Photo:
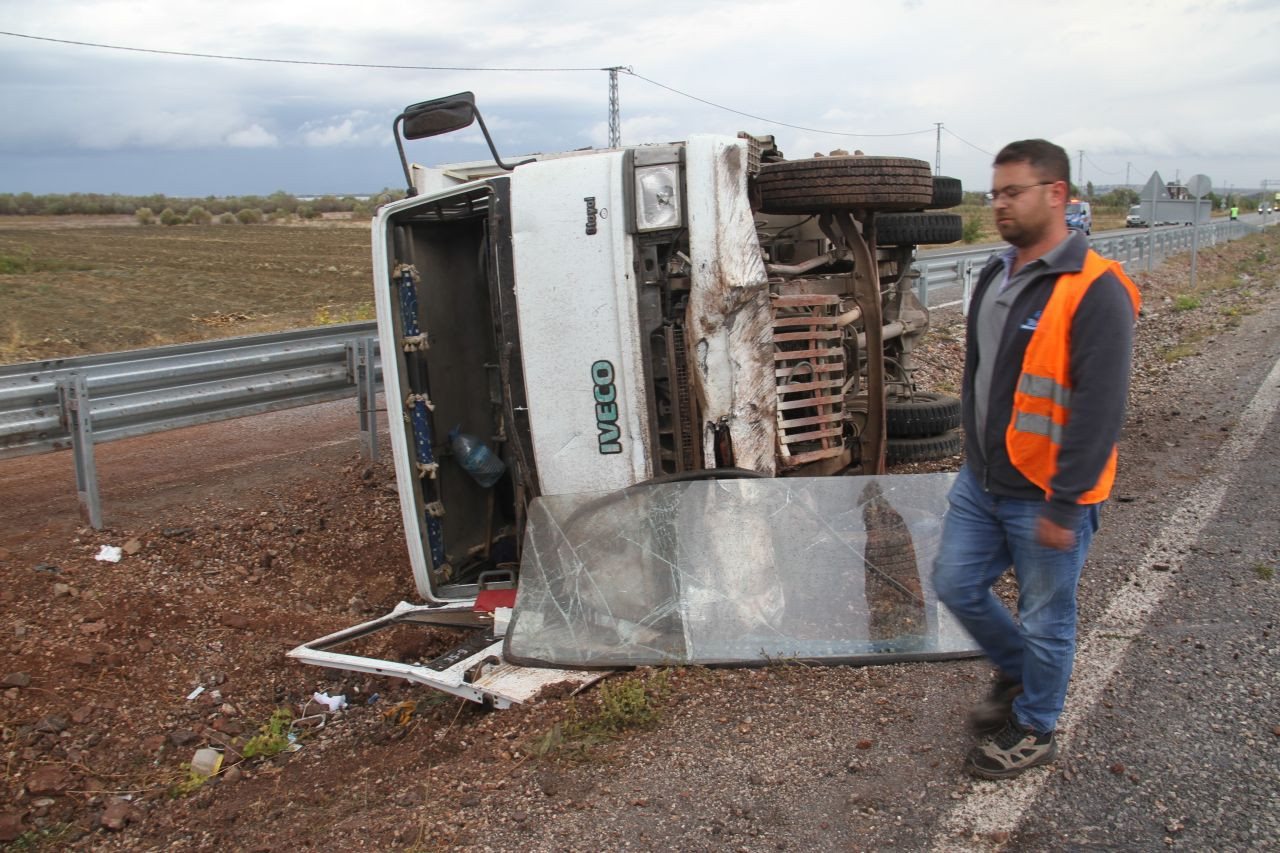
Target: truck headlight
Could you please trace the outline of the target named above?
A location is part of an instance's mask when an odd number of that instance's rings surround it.
[[[636,227],[638,231],[648,231],[680,227],[681,222],[680,197],[680,177],[679,166],[674,164],[641,167],[635,168]]]

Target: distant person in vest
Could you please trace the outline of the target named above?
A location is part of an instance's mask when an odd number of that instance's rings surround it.
[[[990,200],[998,230],[1011,248],[987,262],[973,291],[968,319],[963,395],[966,461],[952,488],[933,579],[937,593],[998,669],[990,697],[973,709],[970,722],[979,740],[966,759],[967,771],[982,778],[1005,779],[1057,758],[1056,725],[1063,709],[1075,651],[1078,579],[1115,475],[1116,447],[1127,395],[1139,294],[1119,264],[1092,252],[1086,235],[1065,226],[1064,205],[1070,200],[1069,161],[1063,148],[1036,138],[1010,143],[996,155]],[[990,588],[1012,564],[1019,585],[1018,624]]]

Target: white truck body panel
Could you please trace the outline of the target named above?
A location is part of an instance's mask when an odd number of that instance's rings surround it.
[[[522,166],[511,178],[513,253],[518,274],[515,289],[533,447],[543,495],[615,490],[649,478],[654,473],[649,444],[650,423],[644,383],[645,365],[638,313],[633,242],[626,230],[623,154],[618,150],[586,156],[543,161]],[[593,364],[610,364],[612,394],[593,378]],[[616,422],[618,434],[615,438],[607,425]]]

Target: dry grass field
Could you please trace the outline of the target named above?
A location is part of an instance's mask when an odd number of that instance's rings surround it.
[[[138,226],[131,217],[0,218],[0,364],[118,350],[372,318],[370,231],[365,221],[332,221],[285,225]]]

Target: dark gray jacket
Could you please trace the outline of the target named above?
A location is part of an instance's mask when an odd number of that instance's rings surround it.
[[[1056,473],[1050,483],[1052,497],[1046,504],[1044,515],[1059,525],[1074,528],[1084,510],[1077,499],[1097,482],[1121,429],[1131,366],[1134,311],[1127,289],[1115,275],[1108,271],[1091,285],[1072,319],[1070,365],[1072,390],[1070,419],[1059,447]],[[1017,294],[1002,334],[988,398],[986,424],[982,435],[978,435],[974,413],[974,374],[977,363],[976,334],[978,315],[985,291],[1003,279],[1003,262],[996,256],[981,271],[970,302],[963,393],[967,464],[985,490],[1000,496],[1044,500],[1045,492],[1025,478],[1010,462],[1004,436],[1012,415],[1013,397],[1027,345],[1060,273],[1081,271],[1089,243],[1082,233],[1071,232],[1063,252]]]

